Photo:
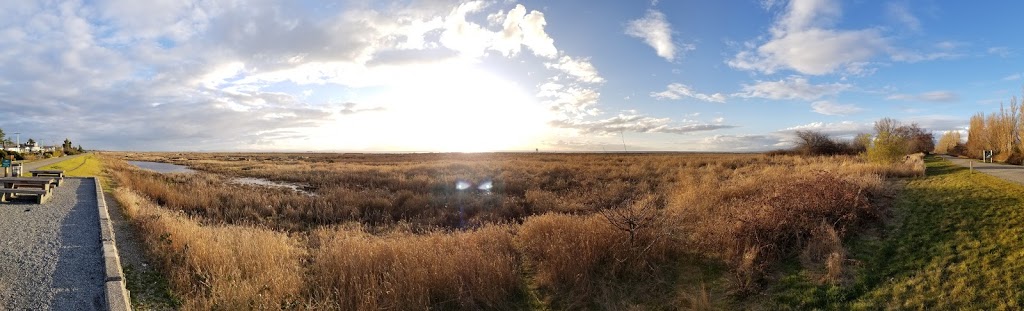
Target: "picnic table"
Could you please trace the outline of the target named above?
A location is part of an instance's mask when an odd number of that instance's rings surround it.
[[[57,180],[56,184],[58,187],[64,176],[64,170],[29,170],[33,177],[51,177]]]
[[[37,203],[42,204],[49,196],[53,187],[56,187],[57,179],[52,177],[5,177],[0,179],[0,202],[5,202],[10,198],[20,195],[35,195],[37,198]]]

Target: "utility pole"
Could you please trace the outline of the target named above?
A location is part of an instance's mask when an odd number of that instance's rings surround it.
[[[620,130],[620,136],[622,139],[622,140],[624,151],[628,153],[624,139],[624,131],[622,130]]]
[[[15,147],[18,148],[20,154],[21,150],[20,139],[20,132],[17,132],[15,133],[17,138],[16,145]]]

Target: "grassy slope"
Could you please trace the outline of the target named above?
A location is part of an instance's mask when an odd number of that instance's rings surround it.
[[[101,176],[103,168],[99,159],[94,156],[94,154],[85,154],[85,155],[72,159],[63,161],[39,168],[42,170],[64,170],[67,177],[80,177]]]
[[[983,174],[970,174],[967,169],[955,166],[946,160],[928,159],[928,177],[910,181],[893,208],[894,219],[881,238],[863,238],[851,243],[851,256],[860,267],[852,282],[845,286],[817,286],[804,281],[800,275],[792,275],[784,279],[776,296],[777,309],[793,308],[866,309],[1019,309],[1024,303],[1024,192],[1024,186]]]

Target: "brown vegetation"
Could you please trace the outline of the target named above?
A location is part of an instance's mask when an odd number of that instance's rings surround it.
[[[856,156],[809,157],[756,155],[658,154],[438,154],[416,155],[251,155],[185,154],[190,165],[201,173],[163,175],[134,168],[119,159],[172,161],[180,156],[167,154],[120,155],[106,155],[107,170],[119,187],[115,194],[146,239],[150,255],[158,260],[187,309],[318,308],[353,310],[402,309],[516,309],[539,307],[562,309],[697,308],[721,303],[724,291],[740,294],[757,291],[781,259],[799,257],[822,276],[820,282],[839,282],[844,272],[845,253],[841,241],[865,222],[878,218],[884,211],[872,200],[885,191],[882,176],[920,176],[925,171],[919,157],[894,165],[871,164]],[[244,176],[306,184],[312,195],[287,190],[229,183],[231,176]],[[694,279],[688,272],[706,266],[725,266],[731,281],[724,285],[716,279]],[[474,185],[461,190],[456,185],[460,180]]]
[[[1024,106],[1018,104],[1017,98],[1013,97],[1008,106],[1000,105],[1000,109],[996,112],[991,113],[987,116],[980,112],[970,118],[968,140],[965,146],[965,156],[976,158],[982,158],[982,152],[986,150],[993,150],[993,160],[1006,163],[1021,164],[1024,160],[1024,152],[1021,145],[1022,129],[1021,124],[1024,123]]]

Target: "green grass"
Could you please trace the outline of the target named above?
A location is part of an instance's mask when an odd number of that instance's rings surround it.
[[[1020,309],[1024,304],[1024,186],[984,174],[974,173],[939,158],[928,158],[928,177],[910,180],[893,207],[893,218],[880,237],[860,237],[850,242],[851,266],[859,266],[852,282],[844,286],[820,286],[809,283],[798,268],[783,278],[774,298],[777,309],[850,309],[863,310],[886,309],[976,309],[987,310]]]
[[[86,154],[79,157],[63,161],[39,168],[42,170],[64,170],[67,177],[83,177],[102,176],[103,167],[101,161],[92,154]]]

